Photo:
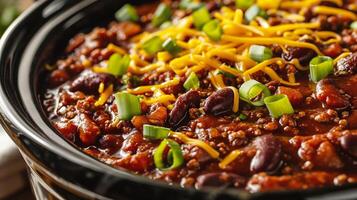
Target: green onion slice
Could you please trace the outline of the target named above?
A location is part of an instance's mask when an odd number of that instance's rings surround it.
[[[271,59],[273,57],[273,53],[271,49],[264,46],[258,45],[252,45],[249,49],[249,54],[250,58],[258,62],[262,62],[266,60]]]
[[[186,90],[194,89],[198,89],[200,87],[200,83],[199,79],[196,74],[195,72],[192,72],[186,80],[183,85]]]
[[[242,113],[240,113],[238,117],[239,117],[240,121],[241,119],[242,121],[247,119],[248,117],[248,116]]]
[[[108,72],[114,75],[115,76],[121,76],[125,74],[126,74],[127,71],[130,63],[130,57],[127,55],[126,55],[123,57],[116,53],[111,56],[108,62],[108,69],[107,67]]]
[[[165,22],[160,25],[160,29],[165,29],[170,27],[173,26],[173,23],[169,21],[167,21]]]
[[[178,53],[182,50],[180,46],[177,45],[176,41],[171,38],[166,39],[162,45],[163,49],[170,53],[172,55],[176,55]]]
[[[355,21],[351,23],[350,28],[354,30],[357,30],[357,21]]]
[[[118,115],[119,119],[124,120],[130,120],[133,116],[140,115],[141,113],[141,108],[140,101],[139,97],[136,96],[128,93],[123,92],[119,92],[115,94],[115,102],[117,106],[118,111]]]
[[[154,140],[160,139],[164,139],[168,137],[170,130],[170,129],[163,127],[156,126],[152,125],[145,124],[143,127],[143,134],[144,138]]]
[[[180,9],[191,10],[193,11],[198,9],[204,6],[204,4],[200,2],[197,2],[193,0],[181,0],[179,6]]]
[[[246,10],[245,15],[245,19],[249,22],[253,20],[258,16],[265,18],[267,18],[267,13],[262,9],[258,6],[257,5],[253,5]]]
[[[324,78],[333,72],[333,59],[327,56],[317,56],[310,61],[310,76],[312,81],[317,82]]]
[[[163,42],[159,36],[155,36],[147,40],[142,44],[142,48],[149,54],[152,55],[162,50],[162,46]]]
[[[252,6],[254,4],[254,0],[236,0],[235,3],[237,8],[245,10]]]
[[[171,8],[167,5],[163,3],[161,3],[156,10],[153,17],[152,22],[153,26],[158,27],[165,22],[169,20],[170,20],[172,13]]]
[[[280,95],[276,95],[270,96],[265,98],[264,101],[270,113],[270,114],[273,118],[277,118],[280,117],[285,114],[293,114],[294,112],[294,110],[287,96],[283,94],[278,94]]]
[[[218,21],[216,20],[211,20],[211,21],[205,24],[203,28],[203,32],[206,33],[209,38],[215,41],[217,41],[221,39],[222,33],[222,28],[220,26]]]
[[[192,14],[193,20],[193,22],[195,26],[198,30],[201,30],[207,22],[208,23],[211,19],[211,17],[209,12],[206,7],[203,7],[199,9]]]
[[[156,149],[155,149],[153,154],[154,158],[154,163],[157,168],[163,171],[165,171],[175,169],[181,166],[184,162],[183,154],[179,144],[176,142],[172,140],[168,139],[164,139]],[[167,147],[167,145],[170,149],[166,158],[166,163],[163,159],[165,151]],[[168,168],[165,163],[170,164],[169,165]]]
[[[241,99],[252,105],[257,106],[263,106],[264,104],[264,98],[270,96],[271,94],[270,90],[264,85],[261,83],[255,80],[250,80],[244,83],[243,83],[239,89],[239,94]]]
[[[116,12],[115,16],[118,21],[131,21],[135,22],[139,20],[139,17],[136,10],[133,6],[129,4],[125,4],[123,7]]]

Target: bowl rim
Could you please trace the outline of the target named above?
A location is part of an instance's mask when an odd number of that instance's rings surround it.
[[[264,196],[265,195],[283,194],[287,195],[304,194],[326,194],[341,189],[357,188],[357,184],[353,185],[337,186],[318,188],[303,190],[295,190],[277,191],[254,193],[250,193],[246,191],[238,189],[220,189],[204,188],[200,190],[197,190],[193,188],[181,188],[178,184],[170,185],[164,182],[156,181],[140,175],[131,174],[128,172],[116,169],[84,153],[79,149],[73,149],[82,155],[81,159],[71,154],[69,150],[51,141],[44,141],[44,138],[33,132],[34,130],[26,125],[22,118],[13,108],[8,96],[4,91],[2,82],[0,85],[0,111],[4,118],[10,123],[12,127],[16,129],[18,133],[25,135],[44,148],[69,160],[74,163],[93,170],[103,174],[107,174],[118,178],[125,179],[147,185],[151,185],[172,190],[177,190],[194,193],[199,192],[211,193],[221,192],[234,195],[235,196],[251,198]],[[43,0],[41,1],[37,1],[16,19],[0,39],[0,63],[4,58],[2,56],[6,54],[6,45],[11,42],[11,36],[16,35],[17,30],[20,29],[24,22],[35,13],[40,11],[45,6],[52,2],[58,2],[62,0],[55,0],[49,1]],[[99,2],[99,0],[86,1],[92,3]],[[80,3],[80,0],[76,5]],[[19,56],[22,58],[23,55]]]

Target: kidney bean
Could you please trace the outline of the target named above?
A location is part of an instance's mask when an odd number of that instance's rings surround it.
[[[116,80],[114,76],[109,74],[97,73],[89,72],[79,76],[78,78],[73,81],[70,87],[70,91],[74,92],[77,91],[81,91],[87,94],[97,94],[100,83],[104,83],[106,87],[110,84],[115,84]]]
[[[357,158],[357,135],[347,134],[349,135],[345,135],[340,138],[340,143],[343,150],[347,152],[347,153],[355,158]]]
[[[310,49],[306,48],[292,47],[287,48],[288,52],[283,52],[281,57],[288,61],[290,61],[295,58],[297,58],[302,65],[308,65],[311,59],[312,59],[317,55],[316,52]]]
[[[100,129],[92,119],[90,119],[88,115],[84,114],[80,114],[79,119],[80,117],[79,133],[79,137],[82,143],[86,146],[88,146],[93,145],[96,141],[96,140],[100,133]]]
[[[257,149],[257,152],[253,158],[251,162],[250,167],[251,171],[255,172],[268,171],[273,171],[277,169],[281,163],[282,153],[282,146],[279,140],[276,139],[273,135],[269,134],[270,135],[264,135],[259,137],[254,141],[254,145]]]
[[[340,75],[355,74],[357,73],[357,52],[356,52],[338,61],[336,66],[335,73],[336,75]]]
[[[123,140],[122,136],[118,135],[112,135],[106,134],[108,135],[104,135],[103,137],[99,139],[100,148],[105,149],[107,149],[110,154],[114,153],[120,149],[122,145],[123,141]]]
[[[350,106],[350,104],[348,100],[348,98],[341,94],[339,90],[334,84],[332,79],[324,79],[319,81],[316,87],[316,95],[319,101],[323,103],[325,107],[335,109],[344,109]]]
[[[245,178],[235,174],[231,173],[222,172],[220,173],[209,173],[201,175],[197,177],[197,181],[195,185],[197,189],[200,189],[206,187],[225,187],[229,186],[240,187],[244,186],[246,182]]]
[[[219,115],[228,113],[232,111],[233,104],[234,100],[234,95],[233,91],[229,88],[225,88],[219,90],[215,92],[206,99],[204,103],[204,111],[207,113],[215,115]]]
[[[303,100],[303,96],[302,94],[299,90],[292,88],[281,86],[279,86],[276,92],[278,94],[283,94],[287,95],[288,98],[293,105],[297,105],[301,104]]]
[[[170,126],[175,127],[177,127],[186,117],[188,113],[189,108],[198,107],[200,103],[200,96],[198,92],[199,91],[191,90],[178,97],[172,110],[169,115],[169,122]]]

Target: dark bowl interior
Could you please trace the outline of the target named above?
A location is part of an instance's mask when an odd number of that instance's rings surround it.
[[[113,19],[113,14],[126,1],[110,0],[85,0],[81,1],[65,0],[54,0],[50,1],[40,1],[36,3],[13,24],[2,39],[0,49],[0,95],[1,121],[24,155],[31,161],[46,169],[50,174],[50,178],[63,180],[67,185],[66,189],[52,184],[53,189],[58,191],[67,199],[76,199],[80,198],[74,195],[74,191],[85,193],[90,197],[98,199],[161,199],[165,198],[176,199],[303,199],[307,198],[318,199],[325,197],[336,197],[333,199],[345,199],[346,195],[352,194],[357,200],[356,185],[352,185],[303,191],[290,191],[255,194],[251,195],[243,191],[221,188],[203,190],[183,189],[178,186],[172,186],[159,182],[154,181],[122,171],[117,170],[86,155],[77,149],[71,144],[62,139],[50,125],[42,109],[38,95],[43,81],[42,71],[44,64],[55,61],[61,54],[68,40],[78,32],[87,32],[97,26],[104,26]],[[135,1],[135,4],[145,3],[149,1]]]

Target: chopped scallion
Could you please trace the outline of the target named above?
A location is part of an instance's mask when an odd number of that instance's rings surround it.
[[[153,154],[154,158],[154,163],[157,168],[164,171],[169,170],[175,169],[179,167],[183,164],[184,160],[182,151],[180,145],[176,142],[172,140],[168,139],[164,139],[156,149],[155,149]],[[167,145],[171,149],[168,151],[168,155],[166,156],[162,155],[166,152]],[[165,163],[163,159],[165,157],[167,158]],[[169,165],[168,167],[166,166]]]
[[[271,49],[264,46],[258,45],[252,45],[249,49],[249,54],[250,58],[258,62],[262,62],[266,60],[271,59],[273,57],[273,53]]]
[[[317,56],[310,61],[310,76],[312,81],[317,82],[324,78],[333,72],[333,59],[327,56]]]
[[[216,20],[211,20],[211,21],[205,24],[203,28],[203,32],[206,33],[209,38],[215,41],[217,41],[221,39],[222,33],[223,32],[221,27],[220,26],[219,22]]]
[[[165,22],[169,20],[170,20],[172,13],[171,8],[167,5],[163,3],[161,3],[156,10],[153,17],[152,22],[153,26],[158,27]]]
[[[136,10],[133,6],[129,4],[125,4],[123,7],[116,12],[115,16],[118,21],[133,21],[135,22],[139,20],[139,17]]]
[[[173,25],[170,21],[167,21],[165,22],[160,25],[160,29],[164,29],[169,27]]]
[[[159,36],[155,36],[151,38],[146,41],[142,44],[142,48],[149,54],[151,55],[156,53],[162,50],[162,46],[163,42],[161,38]]]
[[[164,47],[162,48],[171,54],[171,55],[175,55],[181,51],[183,49],[177,45],[176,41],[171,38],[169,38],[166,40],[165,41],[162,46]]]
[[[122,57],[118,54],[113,54],[110,58],[108,62],[108,69],[107,67],[108,72],[114,75],[115,76],[120,76],[124,75],[127,71],[130,63],[130,57],[127,55],[126,55],[123,57]]]
[[[258,6],[256,5],[251,6],[249,9],[246,10],[245,15],[245,19],[249,22],[253,20],[258,16],[265,18],[267,17],[267,13],[262,9]]]
[[[200,82],[196,74],[197,73],[192,72],[184,83],[183,85],[186,90],[194,89],[198,89],[200,86]]]
[[[190,10],[194,10],[193,11],[198,9],[204,6],[204,4],[200,2],[197,2],[193,0],[181,0],[179,6],[180,9]]]
[[[351,23],[350,28],[354,30],[357,30],[357,21],[355,21]]]
[[[242,119],[242,121],[247,119],[248,118],[247,115],[246,115],[242,113],[238,116],[241,121]]]
[[[246,10],[247,9],[254,4],[254,0],[235,0],[236,7],[240,9]]]
[[[145,124],[143,127],[143,134],[144,138],[154,140],[160,139],[164,139],[168,137],[170,130],[169,128],[162,127],[151,125]]]
[[[195,26],[198,30],[201,30],[207,22],[208,23],[211,19],[211,17],[209,12],[206,7],[203,7],[199,9],[192,14],[193,20],[193,22]]]
[[[283,94],[278,94],[280,95],[276,95],[270,96],[265,98],[264,101],[272,117],[276,118],[280,117],[285,114],[293,114],[294,112],[294,110],[287,96]]]
[[[115,94],[115,102],[117,106],[118,111],[118,115],[119,119],[126,120],[130,120],[133,116],[140,115],[141,113],[141,108],[140,101],[139,97],[136,96],[128,93],[123,92],[119,92]]]
[[[239,94],[241,99],[252,105],[257,106],[263,106],[264,104],[264,98],[270,96],[271,94],[270,90],[264,85],[261,83],[255,80],[250,80],[244,83],[243,83],[239,89]]]

